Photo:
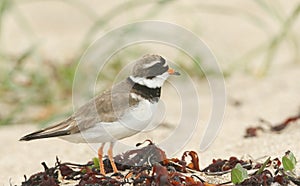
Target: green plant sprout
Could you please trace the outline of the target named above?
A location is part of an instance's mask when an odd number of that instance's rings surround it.
[[[246,179],[248,178],[248,174],[246,169],[242,167],[240,163],[239,163],[232,169],[231,174],[231,179],[232,183],[237,184],[241,183]]]

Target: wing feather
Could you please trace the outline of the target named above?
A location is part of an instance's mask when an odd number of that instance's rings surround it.
[[[80,131],[85,130],[92,127],[100,122],[112,122],[118,120],[130,106],[137,105],[138,101],[132,98],[130,95],[131,86],[129,86],[127,81],[123,81],[116,85],[113,89],[106,91],[99,95],[95,97],[85,104],[78,109],[72,116],[65,120],[53,126],[48,127],[44,129],[31,133],[25,136],[20,139],[22,141],[27,141],[31,140],[44,138],[64,136],[77,133],[80,133]]]

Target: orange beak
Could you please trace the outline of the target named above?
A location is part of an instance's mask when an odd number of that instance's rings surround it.
[[[168,71],[169,74],[172,75],[180,75],[180,73],[171,68],[169,68]]]

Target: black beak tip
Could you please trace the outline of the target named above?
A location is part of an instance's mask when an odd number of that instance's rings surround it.
[[[173,75],[180,76],[181,74],[177,71],[176,70],[173,74]]]

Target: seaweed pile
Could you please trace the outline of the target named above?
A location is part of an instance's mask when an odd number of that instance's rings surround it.
[[[199,158],[196,152],[192,151],[185,151],[180,159],[176,158],[167,158],[165,152],[148,139],[149,144],[138,149],[128,151],[114,157],[119,173],[113,174],[112,168],[108,159],[104,159],[105,171],[109,174],[105,175],[101,175],[99,169],[99,162],[97,158],[83,165],[71,163],[61,163],[57,157],[55,167],[48,168],[46,164],[42,163],[44,170],[31,176],[22,183],[22,186],[43,186],[74,185],[78,186],[121,185],[171,185],[210,186],[232,184],[231,178],[233,170],[239,165],[250,173],[246,179],[236,185],[270,185],[274,183],[281,185],[286,185],[292,182],[299,185],[299,180],[286,174],[281,167],[281,162],[277,157],[271,161],[269,157],[264,163],[258,163],[251,160],[242,160],[235,157],[231,157],[227,160],[221,159],[213,160],[211,164],[205,168],[201,170],[199,166]],[[225,175],[229,176],[229,180]],[[139,143],[138,146],[144,143]]]

